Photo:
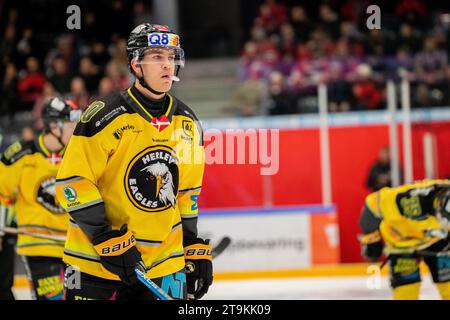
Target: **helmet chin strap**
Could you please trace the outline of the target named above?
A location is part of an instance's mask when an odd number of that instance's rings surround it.
[[[52,130],[49,130],[49,133],[54,137],[55,137],[62,147],[63,149],[66,145],[63,142],[61,138],[62,134],[62,128],[59,128],[61,133],[61,135],[59,136],[55,135]]]
[[[141,69],[142,76],[138,78],[139,83],[145,88],[151,92],[156,95],[162,95],[166,93],[167,92],[163,92],[157,91],[152,88],[145,82],[144,77],[144,73],[141,65],[139,65],[140,71]]]

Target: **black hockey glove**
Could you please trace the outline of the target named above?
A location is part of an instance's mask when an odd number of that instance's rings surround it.
[[[135,246],[136,242],[135,238],[131,231],[127,231],[127,225],[123,225],[120,230],[114,230],[104,233],[92,240],[95,249],[100,256],[100,260],[103,266],[109,271],[117,275],[121,280],[123,282],[128,285],[136,283],[138,280],[134,271],[137,266],[141,269],[146,269],[141,259],[141,255]]]
[[[362,256],[367,260],[371,262],[375,262],[379,260],[382,255],[383,247],[383,245],[381,241],[380,242],[372,243],[373,244],[362,245]]]
[[[209,287],[213,281],[212,251],[209,240],[205,241],[199,238],[194,239],[184,239],[184,253],[186,264],[185,270],[186,270],[187,285],[188,299],[201,299],[208,291]]]
[[[378,230],[361,236],[359,240],[361,244],[361,255],[367,260],[371,262],[375,262],[379,260],[382,255],[383,251],[383,245],[382,241],[381,236]]]

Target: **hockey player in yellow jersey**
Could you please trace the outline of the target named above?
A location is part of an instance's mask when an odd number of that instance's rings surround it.
[[[394,299],[418,299],[421,279],[419,268],[419,263],[423,260],[430,270],[433,280],[439,291],[442,299],[450,300],[450,258],[449,254],[450,186],[450,180],[425,180],[412,184],[407,184],[394,188],[386,187],[367,196],[361,215],[359,223],[363,233],[360,239],[362,247],[362,254],[367,260],[377,261],[383,253],[383,247],[389,263],[391,283],[394,294]]]
[[[55,181],[57,172],[67,144],[81,113],[71,101],[65,101],[58,97],[54,97],[45,102],[42,114],[44,128],[36,141],[19,141],[14,143],[5,150],[0,161],[0,199],[14,199],[16,212],[17,223],[19,231],[34,233],[43,236],[37,237],[21,234],[18,237],[17,251],[24,262],[34,298],[41,300],[56,300],[62,298],[64,264],[62,260],[64,242],[45,238],[55,236],[64,237],[66,233],[69,219],[68,213],[55,201]]]
[[[3,228],[8,227],[16,227],[15,220],[14,205],[13,201],[5,199],[0,203],[0,300],[16,300],[12,290],[14,278],[15,258],[15,250],[17,238],[17,235],[5,233]]]
[[[205,294],[212,282],[212,258],[209,243],[197,237],[198,199],[202,184],[204,165],[204,153],[201,127],[193,111],[182,102],[168,93],[174,80],[179,82],[178,71],[184,64],[184,53],[180,46],[179,37],[166,26],[145,23],[136,27],[131,33],[127,45],[130,70],[136,78],[134,84],[127,90],[109,95],[92,103],[83,114],[70,142],[58,174],[56,191],[58,199],[71,216],[64,252],[64,261],[73,268],[68,268],[66,274],[65,299],[155,299],[154,295],[136,279],[134,270],[137,265],[158,285],[174,299],[190,298],[199,299]],[[77,273],[81,271],[80,289],[70,285],[70,281]]]

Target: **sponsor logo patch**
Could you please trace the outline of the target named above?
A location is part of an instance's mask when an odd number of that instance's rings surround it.
[[[67,200],[71,202],[74,202],[77,198],[77,194],[74,188],[68,186],[63,189],[64,195]]]
[[[104,122],[109,120],[118,114],[124,112],[126,112],[126,108],[123,106],[121,106],[114,109],[101,118],[100,120],[96,121],[95,126],[98,127]]]
[[[115,130],[113,133],[113,135],[115,138],[119,140],[122,136],[123,132],[127,130],[132,130],[136,128],[132,125],[127,124],[127,125],[124,126]]]

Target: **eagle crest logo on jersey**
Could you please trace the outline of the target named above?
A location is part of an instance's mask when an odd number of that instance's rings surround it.
[[[172,149],[166,146],[159,145],[159,146],[150,147],[145,149],[136,155],[128,165],[124,182],[127,195],[134,206],[141,210],[149,212],[157,212],[165,210],[170,207],[175,206],[178,189],[178,172],[177,159]]]
[[[55,177],[50,177],[52,178],[47,178],[43,180],[40,184],[38,188],[37,195],[37,202],[45,208],[51,212],[56,213],[61,213],[66,212],[60,205],[56,203],[55,196]]]

